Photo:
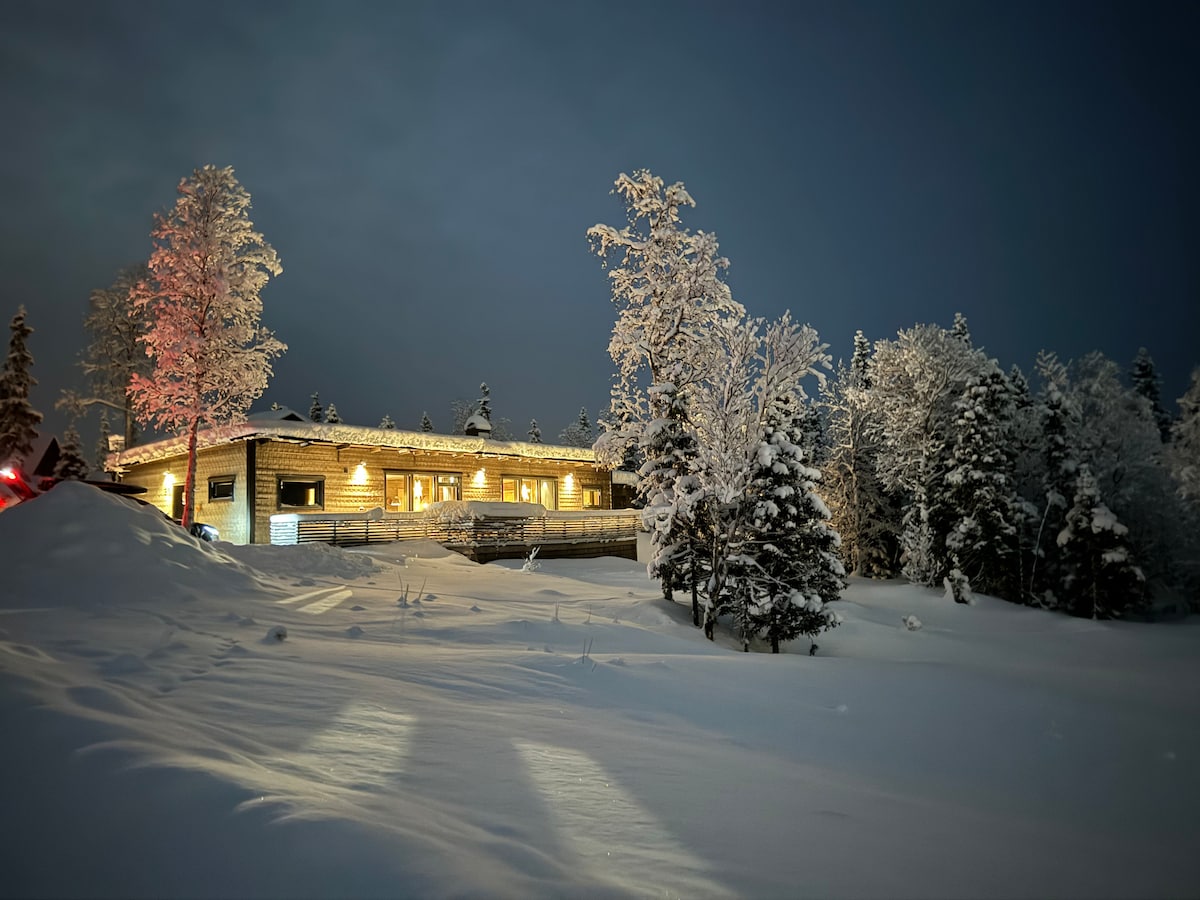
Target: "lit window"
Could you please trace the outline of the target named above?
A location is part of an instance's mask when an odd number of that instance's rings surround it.
[[[557,500],[558,486],[557,479],[510,476],[503,476],[502,481],[502,497],[505,502],[518,502],[539,503],[549,509],[557,509]]]
[[[211,477],[208,480],[208,501],[230,500],[234,500],[234,494],[235,476],[231,475]]]
[[[595,486],[584,486],[582,489],[582,501],[584,509],[598,509],[603,508],[603,492],[602,488]]]
[[[385,507],[388,511],[397,512],[422,511],[431,503],[457,500],[461,499],[461,476],[456,474],[387,472],[384,477],[385,485]]]
[[[278,507],[283,508],[324,508],[324,476],[280,476],[278,483]]]

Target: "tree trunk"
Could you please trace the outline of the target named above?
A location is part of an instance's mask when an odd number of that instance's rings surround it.
[[[771,651],[774,655],[779,653],[779,640],[777,636],[772,635],[771,640]]]
[[[184,493],[184,506],[182,520],[182,525],[185,529],[189,528],[194,518],[195,486],[199,417],[193,419],[189,430],[188,447],[188,459]]]

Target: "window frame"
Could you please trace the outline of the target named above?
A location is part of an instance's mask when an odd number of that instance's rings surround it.
[[[208,502],[231,502],[235,500],[236,494],[236,474],[228,474],[230,475],[210,476],[208,479]],[[217,494],[214,490],[214,488],[228,485],[228,494]]]
[[[435,471],[408,469],[384,469],[384,484],[383,503],[386,511],[398,513],[417,512],[422,510],[413,510],[414,502],[413,486],[415,477],[431,478],[433,497],[425,501],[426,505],[441,501],[437,500],[439,489],[453,485],[456,496],[452,499],[460,501],[462,497],[464,474],[459,472]],[[393,509],[390,504],[390,484],[399,478],[404,479],[404,484],[406,509],[402,510]]]
[[[322,475],[296,474],[281,474],[276,476],[276,508],[282,510],[325,510],[325,488],[326,476]],[[316,504],[284,504],[283,487],[284,482],[307,483],[316,485]]]
[[[604,502],[604,493],[602,484],[581,484],[580,489],[581,504],[583,509],[590,510],[605,509]],[[588,493],[595,492],[597,502],[593,505],[589,505],[587,501]]]
[[[514,482],[514,501],[503,501],[507,502],[517,502],[540,503],[548,510],[558,510],[561,491],[560,479],[556,476],[540,475],[529,475],[501,474],[501,499],[505,497],[505,482]],[[545,503],[542,494],[542,485],[545,481],[554,485],[554,495],[552,503]],[[528,500],[521,500],[521,485],[526,482],[530,483],[533,487],[533,497]]]

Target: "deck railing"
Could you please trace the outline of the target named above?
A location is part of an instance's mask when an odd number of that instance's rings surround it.
[[[511,518],[490,518],[445,522],[417,513],[384,514],[380,509],[356,513],[297,513],[272,515],[270,522],[271,544],[286,545],[311,542],[322,542],[337,545],[354,545],[410,539],[430,539],[453,549],[482,547],[533,546],[575,543],[634,542],[642,518],[638,510],[602,510],[577,512],[549,511],[543,516]]]

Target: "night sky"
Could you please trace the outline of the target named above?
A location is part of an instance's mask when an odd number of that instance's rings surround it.
[[[152,215],[173,205],[177,182],[202,164],[231,165],[253,199],[252,220],[279,254],[285,271],[264,290],[265,322],[289,347],[264,398],[306,411],[314,390],[353,424],[375,425],[384,414],[413,429],[426,409],[438,430],[449,429],[452,399],[475,400],[481,380],[491,386],[493,413],[522,437],[534,417],[550,440],[586,406],[592,416],[607,402],[611,368],[606,349],[614,317],[605,272],[586,244],[589,225],[624,222],[624,210],[610,191],[617,173],[646,167],[668,182],[683,180],[698,203],[684,223],[719,235],[733,293],[753,315],[775,317],[786,309],[816,327],[835,357],[847,357],[855,328],[876,340],[920,321],[949,325],[956,310],[966,313],[977,345],[1028,370],[1041,347],[1069,358],[1099,348],[1126,367],[1141,344],[1159,365],[1171,411],[1200,355],[1200,4],[912,3],[439,2],[337,3],[6,3],[0,4],[0,261],[3,325],[22,303],[34,328],[35,404],[55,429],[64,423],[52,406],[61,388],[83,383],[76,367],[88,294],[151,253]]]

